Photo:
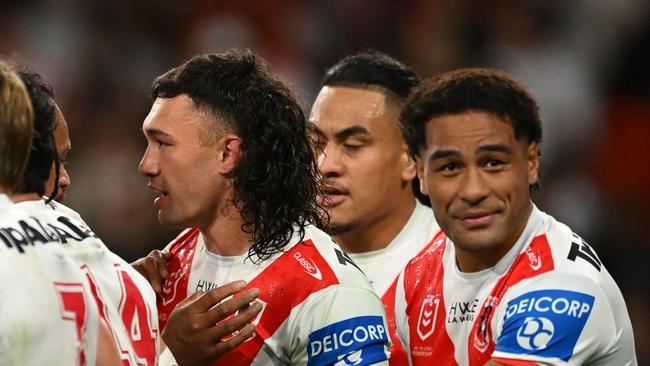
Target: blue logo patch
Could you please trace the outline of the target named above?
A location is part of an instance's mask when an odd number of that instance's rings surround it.
[[[308,366],[315,365],[330,365],[334,364],[362,366],[376,363],[388,359],[383,346],[389,341],[388,336],[382,316],[362,316],[348,319],[329,325],[313,332],[309,335],[308,354]]]
[[[572,357],[574,348],[590,314],[593,307],[594,297],[583,293],[561,290],[541,290],[527,293],[509,302],[507,306],[502,332],[496,343],[496,351],[514,354],[526,354],[544,357],[554,357],[567,361]]]

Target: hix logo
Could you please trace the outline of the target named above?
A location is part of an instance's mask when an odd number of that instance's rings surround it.
[[[553,324],[549,319],[542,317],[527,317],[517,333],[517,343],[523,348],[530,351],[545,349],[553,337],[555,328]]]

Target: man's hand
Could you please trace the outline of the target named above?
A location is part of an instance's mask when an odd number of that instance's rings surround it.
[[[247,284],[243,281],[236,281],[213,289],[205,293],[197,292],[178,304],[171,313],[166,326],[162,333],[163,340],[180,366],[208,365],[216,361],[219,357],[235,348],[249,338],[254,335],[255,326],[249,323],[262,309],[262,305],[256,302],[250,305],[259,295],[259,289],[252,289],[236,295],[227,301],[219,304],[223,299],[244,289]],[[237,316],[218,323],[238,310]],[[238,331],[236,335],[226,340],[221,339]]]
[[[145,257],[137,260],[130,265],[146,278],[156,293],[159,294],[162,288],[162,284],[168,277],[167,261],[171,258],[172,254],[166,251],[154,250]]]

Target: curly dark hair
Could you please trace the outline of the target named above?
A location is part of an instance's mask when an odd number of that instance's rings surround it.
[[[153,83],[150,94],[154,98],[171,98],[183,94],[189,96],[197,108],[218,116],[214,121],[224,121],[242,141],[243,155],[231,178],[234,190],[232,202],[240,210],[243,221],[242,230],[252,234],[252,246],[249,251],[249,257],[256,255],[261,260],[267,259],[274,254],[283,251],[297,228],[301,241],[305,234],[305,227],[310,223],[323,228],[326,224],[327,212],[317,201],[322,184],[317,165],[312,152],[304,113],[286,84],[269,72],[265,61],[247,50],[232,50],[225,53],[197,56],[160,76]],[[216,122],[214,127],[219,132],[225,127]]]
[[[420,87],[416,88],[404,105],[400,117],[403,134],[412,155],[416,156],[426,147],[425,134],[425,129],[427,122],[436,117],[449,114],[459,114],[467,111],[476,110],[492,113],[511,123],[516,139],[523,138],[529,144],[533,142],[541,143],[542,137],[542,127],[539,112],[539,106],[524,86],[506,73],[500,70],[484,68],[471,68],[452,71],[424,81]],[[537,183],[531,187],[539,188]]]
[[[422,83],[420,77],[409,67],[384,53],[374,50],[368,50],[363,52],[344,57],[328,68],[321,82],[321,87],[328,86],[343,86],[366,89],[379,89],[396,104],[402,105],[413,89]],[[430,206],[429,198],[423,195],[420,191],[418,177],[412,180],[412,191],[419,201]]]
[[[39,74],[25,68],[21,68],[18,73],[26,87],[32,103],[34,114],[34,135],[32,141],[32,148],[24,175],[20,184],[20,193],[36,193],[42,196],[45,192],[45,187],[50,175],[51,169],[54,163],[57,181],[59,177],[59,159],[55,142],[54,131],[56,127],[55,112],[56,105],[52,89]],[[50,195],[48,202],[56,196],[59,184],[54,184],[54,190]]]

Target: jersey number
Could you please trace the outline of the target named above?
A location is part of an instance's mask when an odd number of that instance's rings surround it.
[[[65,283],[55,282],[54,285],[60,300],[62,319],[73,322],[76,328],[76,334],[78,343],[77,354],[77,366],[86,365],[83,337],[84,329],[86,326],[86,302],[84,297],[82,284],[78,283]]]
[[[88,268],[84,266],[81,268],[85,271],[90,284],[93,295],[100,309],[100,313],[107,322],[112,331],[120,352],[124,366],[154,366],[156,358],[156,346],[155,342],[157,330],[152,329],[150,318],[151,311],[144,300],[137,286],[129,274],[121,268],[119,264],[115,264],[115,269],[120,283],[121,293],[121,297],[119,305],[119,314],[123,325],[119,325],[124,327],[128,333],[131,345],[135,355],[129,355],[128,348],[121,344],[120,339],[116,336],[114,320],[107,316],[104,302],[93,277]]]

